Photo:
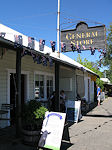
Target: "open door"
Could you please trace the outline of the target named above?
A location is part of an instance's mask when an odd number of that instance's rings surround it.
[[[16,74],[14,73],[10,73],[10,104],[13,106],[11,110],[10,111],[10,119],[11,117],[10,125],[14,125],[15,124],[15,120],[16,106]],[[25,86],[26,82],[26,75],[23,75],[22,73],[21,78],[21,103],[23,106],[25,99],[26,91],[25,87],[27,86]]]

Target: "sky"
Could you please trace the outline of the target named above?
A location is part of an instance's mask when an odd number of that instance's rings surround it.
[[[50,47],[50,41],[57,41],[57,16],[58,4],[58,0],[30,0],[32,1],[26,0],[17,0],[19,1],[13,0],[4,0],[0,2],[1,7],[0,10],[0,23],[1,23],[28,36],[34,37],[38,42],[40,38],[46,41],[46,45]],[[80,21],[85,21],[88,25],[89,26],[93,26],[105,24],[107,29],[112,21],[112,0],[93,0],[95,1],[87,0],[60,0],[60,29],[74,29],[76,28],[76,24]],[[85,58],[90,61],[94,61],[99,60],[99,54],[96,50],[94,57],[93,55],[92,57],[90,51],[85,51],[80,54],[83,60]],[[64,54],[76,60],[78,55],[77,52],[67,52]],[[101,68],[102,71],[105,68]],[[73,22],[71,23],[68,22]]]

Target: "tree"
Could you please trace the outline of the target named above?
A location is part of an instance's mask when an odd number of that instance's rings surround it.
[[[77,58],[77,62],[78,62],[87,68],[91,70],[97,74],[98,74],[101,79],[103,77],[103,73],[102,72],[98,70],[98,66],[97,63],[98,65],[97,61],[95,64],[95,62],[91,62],[86,59],[86,57],[83,61],[82,59],[80,55],[80,53]],[[100,89],[104,89],[103,82],[104,81],[102,81],[98,78],[97,77],[96,84],[102,88]]]
[[[103,60],[103,65],[108,67],[108,70],[106,70],[106,75],[108,79],[112,82],[112,23],[111,23],[107,31],[107,43],[106,56]]]
[[[99,72],[98,66],[98,62],[94,63],[96,62],[91,62],[86,59],[86,57],[83,61],[82,59],[80,55],[81,54],[79,54],[76,61],[80,63],[81,64],[94,72],[99,75],[100,78],[103,77],[103,74],[100,70]]]

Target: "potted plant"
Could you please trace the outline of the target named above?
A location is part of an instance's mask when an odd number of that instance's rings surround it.
[[[26,144],[34,145],[35,143],[37,144],[39,140],[40,136],[40,132],[41,130],[44,117],[46,110],[47,112],[47,108],[43,107],[45,106],[42,106],[40,102],[36,100],[32,100],[28,101],[28,102],[24,104],[22,112],[22,128],[23,138],[23,142]]]

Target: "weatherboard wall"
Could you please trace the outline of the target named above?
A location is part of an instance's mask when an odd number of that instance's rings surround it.
[[[1,59],[0,57],[0,110],[1,108],[1,104],[5,103],[9,103],[10,105],[10,73],[16,73],[16,52],[11,50],[6,50],[5,53]],[[26,91],[27,95],[26,96],[26,100],[33,99],[34,97],[34,76],[35,72],[41,72],[39,71],[46,73],[54,74],[54,63],[53,67],[49,67],[49,64],[48,66],[44,66],[41,64],[37,64],[33,62],[32,56],[24,56],[22,59],[21,73],[25,75],[26,77]],[[8,121],[2,121],[2,125],[0,122],[0,127],[4,127],[8,125]],[[5,117],[7,116],[3,116],[1,117]],[[1,123],[1,119],[0,121]],[[9,117],[9,114],[8,115]]]
[[[64,67],[60,67],[60,79],[63,79],[63,83],[60,82],[60,90],[68,89],[69,90],[65,90],[65,94],[66,94],[68,100],[75,100],[76,94],[76,80],[75,69],[72,69]],[[71,82],[67,84],[71,84],[70,87],[71,88],[67,88],[65,87],[69,85],[66,84],[66,80],[68,80],[68,82]]]

